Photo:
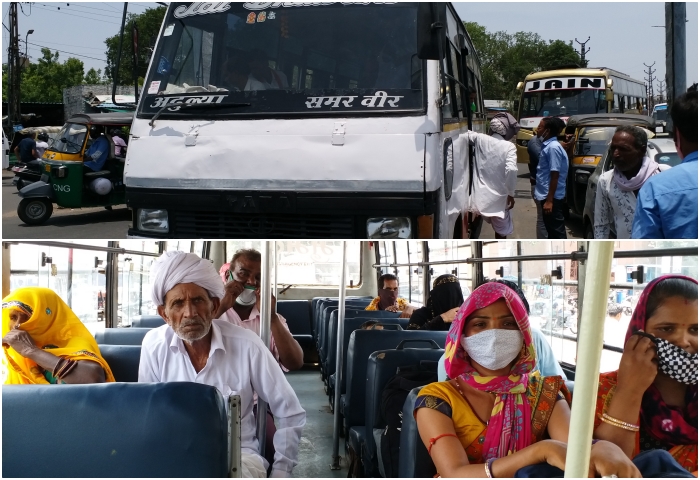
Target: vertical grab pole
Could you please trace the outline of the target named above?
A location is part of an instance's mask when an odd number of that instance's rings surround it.
[[[347,251],[347,241],[343,241],[342,256],[342,264],[340,284],[339,288],[338,317],[336,357],[336,378],[334,396],[334,417],[333,440],[333,446],[331,470],[340,470],[339,442],[340,432],[340,411],[341,383],[343,367],[342,343],[344,334],[345,306],[347,271],[346,253]]]
[[[576,395],[573,400],[566,459],[565,478],[584,478],[588,476],[599,373],[600,361],[603,344],[603,335],[612,260],[615,242],[609,241],[590,242],[586,273],[586,280],[584,290],[584,301],[578,339],[576,383]]]
[[[260,303],[261,303],[260,322],[260,337],[265,345],[269,350],[271,333],[271,316],[273,313],[271,307],[271,242],[269,241],[264,241],[261,258],[262,261]],[[265,457],[266,430],[267,410],[268,404],[258,396],[257,411],[257,436],[259,444],[259,450],[261,457]]]

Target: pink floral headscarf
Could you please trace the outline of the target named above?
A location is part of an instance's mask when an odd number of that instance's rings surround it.
[[[458,378],[476,389],[497,394],[483,447],[483,459],[488,460],[494,458],[500,458],[525,448],[531,444],[531,409],[527,394],[529,374],[535,367],[536,355],[526,308],[517,294],[507,286],[499,283],[489,282],[475,289],[459,310],[448,334],[445,349],[445,365],[448,378]],[[467,320],[472,313],[504,298],[523,335],[524,345],[519,357],[513,366],[508,376],[481,376],[471,364],[468,353],[462,348],[460,340]]]

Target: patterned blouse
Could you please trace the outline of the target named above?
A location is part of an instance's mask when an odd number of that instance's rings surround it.
[[[380,301],[380,297],[375,297],[371,302],[365,309],[367,311],[374,311],[378,310],[378,306]],[[397,302],[399,310],[402,311],[408,306],[407,300],[401,297],[397,297]]]

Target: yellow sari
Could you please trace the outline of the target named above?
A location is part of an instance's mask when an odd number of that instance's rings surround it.
[[[106,382],[115,382],[114,377],[108,364],[101,356],[96,341],[80,320],[56,293],[46,288],[30,287],[18,289],[3,299],[2,310],[2,334],[3,338],[10,330],[10,311],[17,310],[29,315],[29,319],[21,324],[18,328],[27,332],[39,348],[46,350],[56,356],[77,361],[90,360],[99,363],[105,371]],[[43,368],[31,360],[23,357],[9,346],[3,345],[4,359],[8,373],[5,384],[49,384]]]

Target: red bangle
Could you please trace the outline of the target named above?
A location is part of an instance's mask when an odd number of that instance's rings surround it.
[[[430,455],[432,447],[437,441],[438,440],[444,437],[449,436],[453,437],[458,438],[456,434],[449,433],[445,433],[433,438],[430,438],[429,443],[428,450],[428,454]]]

